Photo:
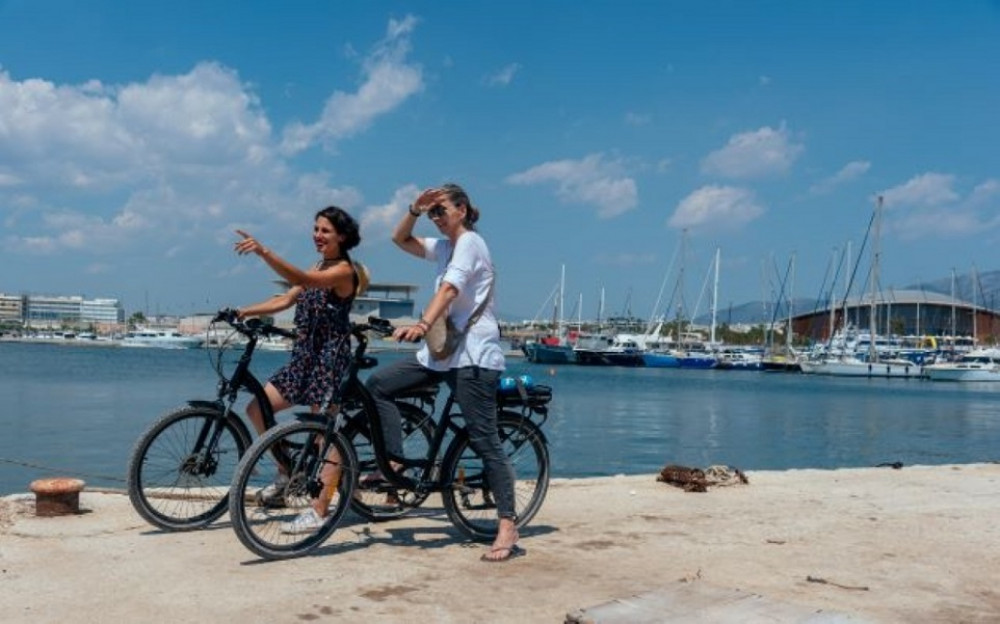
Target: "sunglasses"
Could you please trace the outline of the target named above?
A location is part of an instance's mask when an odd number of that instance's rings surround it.
[[[440,204],[434,204],[427,212],[428,217],[432,219],[437,219],[442,217],[447,213],[447,208]]]

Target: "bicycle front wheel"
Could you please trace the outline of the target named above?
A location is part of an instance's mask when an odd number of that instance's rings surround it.
[[[475,540],[488,541],[495,537],[498,530],[497,509],[493,492],[487,478],[482,458],[472,449],[467,433],[455,438],[445,456],[443,471],[449,480],[442,492],[443,505],[450,520],[462,533]],[[514,487],[516,522],[518,528],[525,526],[539,511],[547,492],[550,475],[549,455],[545,438],[539,427],[515,412],[502,412],[498,417],[498,427],[501,444],[514,469],[515,475]]]
[[[343,434],[352,444],[358,458],[359,478],[354,496],[351,501],[351,509],[367,520],[377,522],[398,518],[425,501],[429,494],[403,490],[393,487],[380,477],[370,433],[370,420],[362,410],[352,416]],[[433,422],[429,414],[409,403],[397,403],[401,416],[404,457],[412,459],[426,459],[433,437]],[[414,467],[404,473],[416,480],[422,475],[422,468]]]
[[[128,492],[131,503],[139,515],[154,526],[164,530],[188,530],[203,527],[220,517],[226,510],[229,487],[240,458],[250,443],[248,435],[236,416],[208,407],[186,407],[164,415],[151,425],[133,446],[127,471]]]
[[[355,485],[357,463],[353,450],[339,432],[326,439],[326,425],[316,420],[287,422],[269,430],[252,445],[238,466],[233,482],[229,508],[232,525],[239,539],[249,550],[266,559],[281,559],[305,555],[325,541],[333,532],[348,507]],[[330,500],[321,513],[316,511],[316,502],[322,497]]]

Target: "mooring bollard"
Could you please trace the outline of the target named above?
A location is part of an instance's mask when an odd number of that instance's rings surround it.
[[[30,490],[36,494],[36,516],[47,517],[79,513],[79,494],[84,488],[85,482],[79,479],[59,477],[34,480],[30,485]]]

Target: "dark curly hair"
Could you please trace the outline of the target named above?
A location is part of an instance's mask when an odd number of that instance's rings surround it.
[[[359,226],[356,220],[344,210],[335,206],[329,206],[317,212],[315,218],[323,217],[330,221],[338,234],[342,235],[344,239],[340,246],[341,250],[345,253],[357,246],[360,242],[360,233]]]

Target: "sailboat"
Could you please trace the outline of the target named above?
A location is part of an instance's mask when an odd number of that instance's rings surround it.
[[[558,294],[558,299],[556,303],[556,335],[526,342],[522,348],[528,360],[534,363],[555,364],[567,364],[574,363],[576,359],[572,345],[567,341],[565,324],[563,318],[563,313],[565,282],[565,265],[562,265]]]
[[[837,356],[827,356],[817,360],[804,360],[800,362],[802,373],[834,376],[903,378],[920,377],[922,373],[919,365],[907,360],[882,358],[877,348],[877,305],[876,298],[878,283],[880,252],[879,247],[883,197],[878,195],[876,205],[872,250],[871,279],[869,321],[868,355],[863,358],[854,353],[847,352]]]

